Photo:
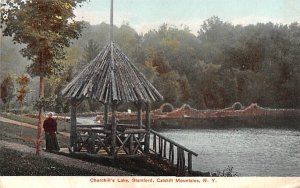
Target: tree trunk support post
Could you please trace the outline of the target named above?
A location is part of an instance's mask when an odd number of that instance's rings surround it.
[[[72,152],[77,151],[77,147],[76,143],[77,137],[76,129],[77,123],[76,116],[77,116],[76,112],[77,108],[76,103],[76,99],[71,99],[71,123],[70,140],[70,148]]]
[[[108,108],[109,108],[108,104],[104,104],[104,125],[107,126],[108,122]]]
[[[142,108],[143,104],[140,100],[137,105],[138,109],[137,110],[137,120],[138,128],[141,129],[142,127]]]
[[[149,153],[150,143],[150,131],[151,127],[150,126],[151,120],[150,113],[151,109],[151,105],[150,103],[146,103],[146,131],[145,144],[145,148],[144,148],[146,153]]]
[[[112,110],[112,114],[111,135],[112,135],[111,140],[111,149],[110,154],[111,156],[115,156],[116,144],[116,130],[117,132],[116,128],[117,126],[116,115],[116,109],[117,105],[116,104],[112,104],[111,106]]]

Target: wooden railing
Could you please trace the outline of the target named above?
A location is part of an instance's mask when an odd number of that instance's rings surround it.
[[[76,152],[85,152],[93,154],[100,152],[100,154],[109,155],[116,155],[120,154],[133,155],[137,154],[138,152],[145,153],[144,146],[144,142],[146,134],[145,129],[136,129],[137,127],[136,125],[118,124],[118,130],[116,134],[116,146],[113,152],[111,145],[111,139],[112,137],[111,130],[104,128],[104,125],[77,125],[76,130]]]
[[[157,132],[153,130],[150,130],[150,134],[152,145],[150,142],[150,150],[156,154],[157,154],[163,158],[167,159],[171,164],[176,166],[178,171],[185,171],[186,169],[186,155],[187,157],[187,169],[189,173],[192,172],[192,159],[193,155],[198,157],[198,154],[179,144],[172,140]]]
[[[121,128],[116,134],[116,141],[117,147],[112,150],[111,145],[111,139],[112,137],[111,130],[105,129],[105,125],[77,125],[76,130],[76,152],[85,151],[94,154],[98,153],[108,155],[117,155],[121,154],[130,155],[135,155],[138,153],[145,153],[152,152],[157,155],[169,161],[172,165],[176,166],[178,172],[182,172],[188,170],[188,172],[192,172],[192,156],[198,156],[198,154],[183,146],[170,139],[163,135],[151,129],[147,131],[146,129],[137,129],[137,125],[118,124]]]

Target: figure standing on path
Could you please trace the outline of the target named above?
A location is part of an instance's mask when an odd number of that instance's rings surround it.
[[[45,132],[46,146],[46,151],[59,151],[60,149],[60,147],[59,147],[56,135],[57,131],[57,124],[56,120],[52,118],[52,113],[49,113],[48,116],[48,118],[44,121],[43,126]]]

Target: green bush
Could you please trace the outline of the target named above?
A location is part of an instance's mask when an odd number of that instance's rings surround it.
[[[235,102],[232,106],[233,109],[236,110],[242,110],[243,109],[243,105],[239,102]]]

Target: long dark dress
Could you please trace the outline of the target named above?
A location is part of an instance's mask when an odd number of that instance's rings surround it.
[[[59,151],[60,149],[60,147],[59,147],[56,135],[57,127],[57,121],[50,117],[44,121],[43,126],[45,133],[46,146],[46,150],[51,151]]]

